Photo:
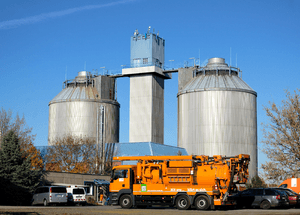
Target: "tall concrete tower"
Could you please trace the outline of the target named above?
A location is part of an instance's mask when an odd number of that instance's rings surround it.
[[[171,79],[171,74],[164,73],[163,66],[164,68],[164,54],[165,40],[159,37],[158,33],[150,33],[150,26],[146,34],[140,34],[137,29],[131,39],[131,53],[130,58],[131,64],[130,68],[126,68],[122,70],[122,76],[130,76],[130,123],[129,142],[153,142],[163,144],[164,140],[164,79]]]

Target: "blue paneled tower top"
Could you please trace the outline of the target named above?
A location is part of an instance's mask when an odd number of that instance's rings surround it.
[[[131,38],[131,52],[130,59],[131,67],[137,67],[154,66],[154,65],[163,69],[164,65],[164,54],[165,40],[162,38],[157,35],[159,34],[150,33],[150,26],[146,34],[140,34],[137,29],[134,34]]]

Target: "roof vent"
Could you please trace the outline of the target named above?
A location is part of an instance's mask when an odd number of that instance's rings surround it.
[[[209,59],[208,60],[207,68],[208,67],[223,66],[229,66],[225,63],[225,59],[223,58],[211,58]]]
[[[82,76],[85,77],[89,74],[88,73],[87,71],[80,71],[79,73],[78,71],[78,76]]]

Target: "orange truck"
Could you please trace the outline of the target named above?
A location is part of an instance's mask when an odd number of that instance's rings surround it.
[[[119,205],[123,208],[141,207],[139,208],[155,205],[164,205],[175,206],[181,210],[185,210],[193,206],[200,210],[213,209],[217,206],[234,205],[234,202],[228,201],[228,196],[235,192],[244,190],[248,175],[248,167],[250,160],[250,155],[240,154],[240,155],[229,157],[223,157],[219,155],[211,157],[207,156],[146,156],[124,157],[114,157],[113,160],[118,161],[137,161],[136,165],[122,165],[114,167],[110,181],[110,200],[109,204],[115,205]]]
[[[280,188],[286,188],[290,189],[299,194],[300,194],[300,178],[288,178],[279,185]]]

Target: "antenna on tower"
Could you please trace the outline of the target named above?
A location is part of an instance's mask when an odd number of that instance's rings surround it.
[[[230,67],[231,65],[231,46],[230,48]]]
[[[236,68],[238,68],[237,65],[237,52],[236,55]]]
[[[65,82],[67,79],[67,67],[66,65],[65,78]]]
[[[199,69],[201,66],[200,53],[200,48],[199,51]]]

